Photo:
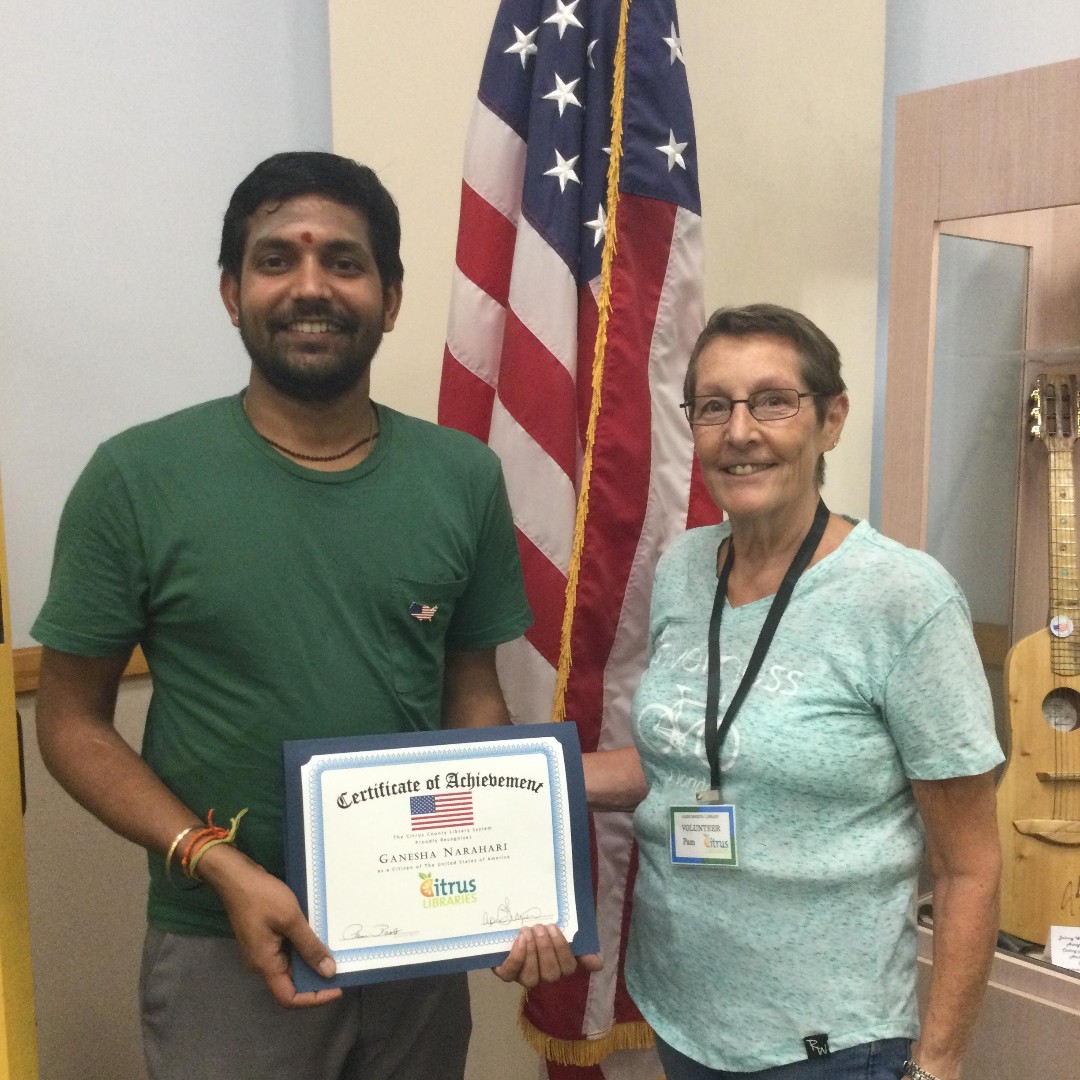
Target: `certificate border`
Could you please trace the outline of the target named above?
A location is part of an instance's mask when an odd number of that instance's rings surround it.
[[[400,750],[402,761],[428,760],[452,757],[450,748],[470,743],[506,743],[505,747],[485,747],[484,756],[512,756],[545,751],[542,746],[518,748],[515,743],[553,737],[562,746],[569,826],[577,842],[572,845],[570,868],[555,866],[560,920],[566,911],[568,896],[565,873],[569,869],[573,881],[578,930],[570,945],[576,955],[599,950],[593,901],[588,817],[578,731],[572,723],[473,728],[293,741],[283,743],[285,778],[285,834],[286,880],[313,926],[318,927],[320,913],[325,928],[325,907],[320,897],[309,898],[307,884],[302,769],[315,755],[354,755],[371,750]],[[457,972],[500,964],[509,951],[505,931],[491,934],[494,951],[478,955],[428,960],[383,969],[343,972],[328,981],[306,965],[294,950],[292,965],[293,980],[298,990],[306,991]],[[383,947],[387,956],[415,950],[399,946]],[[553,768],[550,748],[546,750],[550,778]],[[372,956],[372,949],[364,949],[363,955]],[[557,820],[553,830],[559,840]]]
[[[321,837],[324,828],[322,778],[340,769],[459,760],[464,764],[479,758],[506,758],[541,754],[546,760],[549,789],[561,800],[564,790],[555,758],[555,748],[541,736],[535,735],[519,747],[510,742],[498,748],[488,745],[474,754],[454,753],[452,748],[444,745],[399,748],[377,763],[368,763],[359,753],[334,755],[334,760],[315,766],[309,778],[308,807],[312,834]],[[517,933],[517,928],[508,927],[456,938],[441,938],[408,944],[375,944],[350,950],[332,950],[338,959],[347,962],[363,958],[390,960],[403,954],[436,954],[468,943],[508,949]],[[573,869],[562,856],[565,843],[565,826],[570,824],[555,809],[555,798],[550,798],[552,835],[555,846],[555,862],[557,921],[564,924],[569,900],[567,880]],[[329,933],[326,896],[318,891],[308,899],[308,918],[317,935],[325,941]],[[314,884],[316,888],[326,880],[321,852],[314,856]],[[365,751],[384,749],[366,745]],[[452,746],[462,746],[460,740]]]

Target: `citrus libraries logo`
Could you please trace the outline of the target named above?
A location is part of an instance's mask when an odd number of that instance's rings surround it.
[[[424,898],[422,905],[425,908],[431,908],[476,903],[476,880],[458,881],[436,878],[430,873],[419,872],[421,883],[419,891]]]

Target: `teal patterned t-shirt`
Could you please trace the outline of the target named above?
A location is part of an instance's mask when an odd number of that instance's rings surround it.
[[[739,867],[672,866],[668,847],[668,806],[694,802],[694,793],[710,785],[703,740],[709,618],[716,581],[716,552],[727,525],[692,530],[675,540],[658,566],[651,607],[649,663],[633,702],[634,735],[650,787],[633,820],[641,849],[627,964],[627,987],[657,1034],[682,1053],[715,1069],[749,1072],[805,1059],[804,1036],[825,1033],[833,1050],[889,1037],[916,1037],[914,888],[923,854],[923,832],[909,782],[983,773],[1001,762],[989,692],[974,641],[966,601],[948,574],[927,554],[902,547],[860,521],[840,546],[801,576],[762,667],[722,747],[723,796],[737,808]],[[721,717],[745,670],[772,597],[724,611],[721,635]]]

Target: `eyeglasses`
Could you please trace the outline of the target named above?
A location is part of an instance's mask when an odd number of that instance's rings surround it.
[[[794,389],[766,389],[757,392],[744,399],[732,399],[721,396],[698,396],[680,404],[690,424],[696,426],[722,425],[730,421],[735,405],[742,403],[746,405],[751,416],[758,421],[775,421],[796,415],[800,410],[802,398],[821,396],[814,392],[800,392]]]

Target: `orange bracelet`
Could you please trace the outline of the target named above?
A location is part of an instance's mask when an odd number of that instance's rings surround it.
[[[239,822],[249,809],[244,807],[231,821],[229,830],[213,824],[213,808],[207,814],[207,826],[196,830],[181,859],[181,869],[185,876],[192,880],[200,880],[195,872],[198,863],[202,856],[211,847],[223,843],[234,844]]]

